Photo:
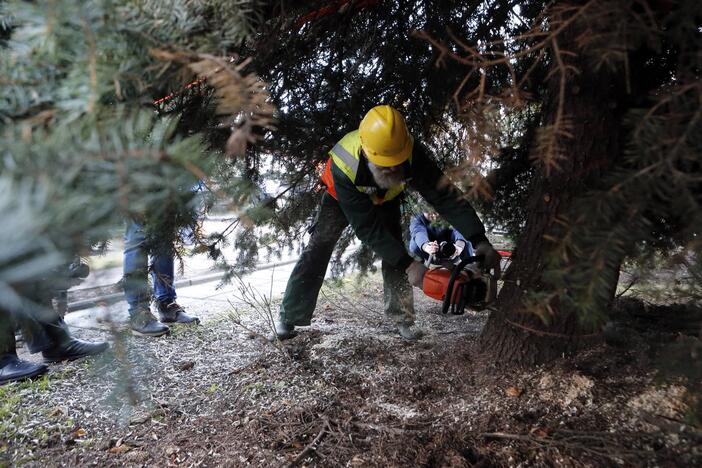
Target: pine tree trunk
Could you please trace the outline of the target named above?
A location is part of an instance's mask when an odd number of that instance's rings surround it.
[[[560,140],[565,158],[560,163],[561,169],[553,171],[547,176],[543,171],[528,203],[528,217],[525,230],[520,237],[494,311],[481,335],[481,347],[498,361],[526,365],[545,362],[575,350],[582,343],[592,341],[594,329],[581,329],[575,313],[562,307],[554,300],[550,304],[554,313],[552,321],[546,326],[536,315],[525,313],[523,300],[527,291],[548,291],[548,286],[543,280],[545,260],[551,246],[546,238],[559,235],[559,227],[555,222],[556,218],[568,213],[574,198],[598,182],[601,175],[621,153],[621,123],[622,107],[619,102],[625,93],[620,92],[624,78],[603,68],[596,72],[589,59],[580,55],[572,57],[564,55],[563,60],[579,69],[579,74],[568,77],[564,99],[565,114],[572,123],[572,137]],[[543,120],[544,125],[553,124],[556,119],[559,97],[559,73],[553,72],[547,86]],[[572,29],[559,36],[560,50],[576,51],[574,40],[576,33]],[[616,290],[615,282],[609,286],[612,299]]]

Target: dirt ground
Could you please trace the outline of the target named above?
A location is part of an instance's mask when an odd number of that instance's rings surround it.
[[[488,313],[472,311],[462,316],[441,316],[440,304],[415,293],[418,321],[429,334],[416,344],[401,340],[382,313],[382,287],[377,275],[338,287],[325,287],[312,326],[304,330],[281,351],[245,329],[265,333],[265,314],[242,309],[240,326],[222,310],[222,318],[193,328],[179,328],[168,338],[148,339],[88,330],[75,331],[81,337],[113,340],[112,350],[103,358],[53,365],[49,377],[37,381],[0,387],[0,465],[35,466],[429,466],[433,467],[496,466],[702,466],[702,430],[689,421],[690,398],[683,381],[663,379],[655,367],[657,350],[629,328],[624,345],[601,345],[579,355],[536,369],[513,370],[490,361],[478,350],[477,339]]]

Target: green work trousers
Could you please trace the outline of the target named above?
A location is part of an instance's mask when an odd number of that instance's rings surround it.
[[[339,204],[332,196],[325,192],[322,198],[318,213],[312,228],[310,238],[290,276],[280,310],[280,320],[288,325],[303,326],[310,325],[324,277],[335,246],[342,232],[349,224]],[[414,324],[413,293],[405,272],[401,269],[382,261],[382,271],[384,287],[384,312],[396,323]],[[383,213],[382,218],[392,235],[402,242],[402,230],[400,220],[400,200],[392,200],[379,206]]]

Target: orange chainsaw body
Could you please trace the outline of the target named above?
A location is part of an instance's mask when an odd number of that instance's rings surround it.
[[[422,286],[423,291],[426,295],[439,301],[444,301],[449,285],[451,274],[450,270],[443,268],[430,269],[425,273]],[[459,295],[460,288],[454,286],[450,304],[457,304],[460,298]],[[469,280],[467,274],[461,273],[460,277],[456,278],[455,285],[463,284]]]

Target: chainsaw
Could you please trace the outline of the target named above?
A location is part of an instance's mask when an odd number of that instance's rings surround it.
[[[449,251],[454,245],[442,243],[436,256],[433,254],[426,260],[425,265],[428,269],[424,277],[422,287],[423,291],[426,295],[442,302],[442,314],[463,315],[467,307],[474,310],[482,310],[495,300],[497,291],[497,282],[492,274],[481,270],[479,263],[483,260],[483,256],[470,256],[464,259],[442,260],[450,257],[454,253]]]

